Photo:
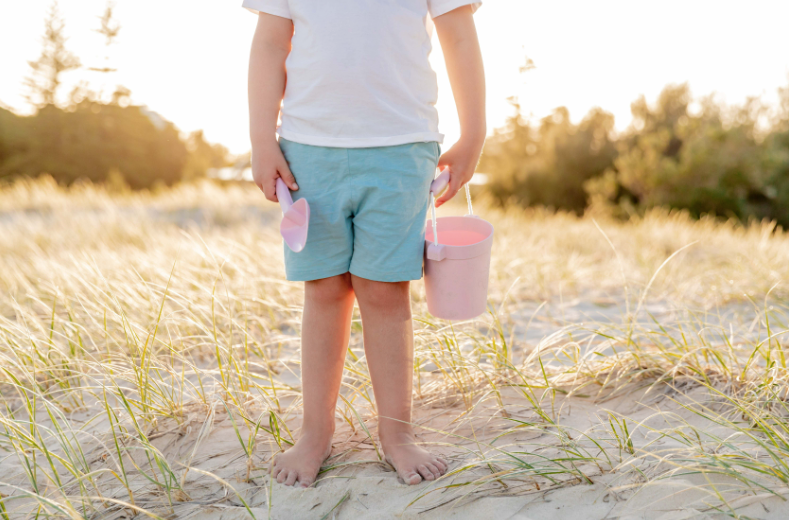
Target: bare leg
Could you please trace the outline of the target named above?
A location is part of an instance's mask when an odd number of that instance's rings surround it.
[[[335,409],[343,372],[345,354],[348,346],[354,298],[350,275],[346,274],[305,283],[305,298],[302,329],[301,356],[302,360],[301,369],[303,397],[304,421],[296,444],[285,452],[277,456],[272,467],[272,475],[278,482],[293,485],[297,482],[303,487],[308,487],[314,482],[321,465],[331,452],[331,441],[335,426]]]
[[[394,466],[406,484],[418,484],[422,479],[433,480],[446,473],[446,463],[415,444],[416,440],[411,425],[411,410],[413,375],[413,333],[409,289],[409,282],[376,282],[352,275],[352,282],[360,308],[363,324],[364,346],[372,381],[379,417],[379,437],[388,462]]]

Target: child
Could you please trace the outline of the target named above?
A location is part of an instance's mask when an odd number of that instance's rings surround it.
[[[472,177],[486,135],[484,70],[472,15],[481,2],[473,0],[244,0],[243,5],[259,15],[250,55],[249,96],[253,177],[269,201],[276,201],[275,180],[280,176],[297,198],[306,197],[311,207],[309,238],[303,251],[297,254],[285,248],[287,280],[305,282],[302,336],[303,423],[297,443],[275,459],[271,472],[280,484],[310,486],[331,449],[335,412],[349,337],[354,298],[358,301],[362,320],[364,345],[378,412],[380,442],[387,459],[407,485],[435,479],[446,473],[447,463],[417,445],[411,422],[413,342],[409,281],[421,278],[429,187],[437,167],[450,169],[450,186],[436,204],[447,202]],[[431,16],[441,43],[460,119],[461,139],[448,151],[440,156],[435,75],[429,64]]]

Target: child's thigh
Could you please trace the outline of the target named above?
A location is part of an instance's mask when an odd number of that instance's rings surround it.
[[[353,218],[354,243],[350,271],[354,275],[374,281],[393,282],[421,279],[425,229],[425,219],[429,201],[429,186],[434,177],[439,154],[439,146],[434,141],[397,146],[350,150],[350,178],[358,197]]]

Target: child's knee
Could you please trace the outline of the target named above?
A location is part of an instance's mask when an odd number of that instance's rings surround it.
[[[361,305],[374,307],[384,309],[399,309],[408,308],[410,311],[410,301],[409,282],[381,282],[363,279],[354,276],[354,288],[356,291],[356,296]]]
[[[345,274],[317,280],[309,281],[305,283],[305,295],[310,301],[321,304],[336,304],[354,295],[349,272]]]

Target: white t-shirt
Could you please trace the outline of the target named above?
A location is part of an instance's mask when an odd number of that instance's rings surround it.
[[[435,107],[438,91],[436,77],[429,63],[432,24],[427,15],[434,18],[464,5],[471,5],[475,11],[481,4],[481,0],[243,0],[243,6],[251,10],[291,19],[294,25],[292,49],[286,61],[287,81],[278,132],[284,139],[309,145],[350,148],[388,146],[417,142],[443,141],[443,136],[438,130],[438,115]]]

